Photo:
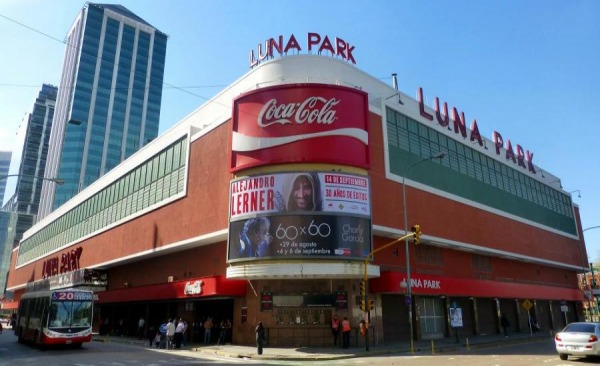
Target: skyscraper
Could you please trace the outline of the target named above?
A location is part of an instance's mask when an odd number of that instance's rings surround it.
[[[1,178],[8,174],[11,158],[11,151],[0,151],[0,206],[1,206],[4,198],[6,186],[6,178]]]
[[[6,171],[0,171],[0,177],[8,174],[12,176],[7,179],[0,178],[0,184],[6,183],[6,202],[0,212],[0,291],[4,290],[11,257],[12,249],[22,237],[24,232],[32,226],[37,213],[45,170],[49,139],[51,130],[57,93],[57,87],[44,83],[35,101],[31,113],[27,113],[24,117],[17,133],[13,147],[12,158],[8,154],[10,166]]]
[[[7,189],[5,210],[37,215],[43,179],[41,178],[47,177],[45,173],[49,140],[52,129],[55,106],[58,88],[44,83],[36,99],[31,112],[25,116],[17,134],[9,174],[13,175]]]
[[[52,131],[46,169],[47,176],[60,177],[65,183],[59,186],[48,181],[44,182],[39,213],[40,219],[47,215],[156,137],[158,133],[166,50],[167,36],[121,5],[88,3],[80,12],[67,37],[67,46],[54,120],[55,126]]]

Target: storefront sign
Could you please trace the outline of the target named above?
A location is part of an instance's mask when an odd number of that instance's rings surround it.
[[[348,307],[347,292],[343,291],[337,291],[335,295],[335,306],[336,310],[341,311],[347,311]]]
[[[563,298],[570,301],[584,301],[583,292],[577,288],[558,288],[554,286],[545,286],[522,283],[472,279],[466,278],[455,278],[447,276],[437,276],[411,273],[411,293],[416,296],[469,296],[525,299],[529,298],[548,299]],[[374,293],[406,293],[406,287],[400,284],[406,284],[406,274],[402,272],[390,271],[384,271],[379,278],[369,279],[369,292]],[[521,303],[524,308],[533,306],[532,301],[526,300]]]
[[[456,328],[463,327],[462,309],[458,307],[451,307],[453,308],[449,308],[450,322],[451,327]]]
[[[445,127],[466,139],[468,137],[471,142],[477,141],[479,145],[483,147],[484,143],[479,131],[475,118],[467,135],[466,121],[464,111],[459,113],[456,107],[452,107],[452,124],[450,124],[450,117],[448,111],[448,105],[445,101],[443,104],[443,112],[440,111],[439,97],[435,97],[435,102],[436,120],[440,126]],[[535,174],[536,171],[532,161],[533,157],[533,153],[523,149],[518,143],[514,148],[510,140],[505,141],[499,132],[494,131],[492,139],[495,146],[495,151],[497,155],[501,155],[501,149],[505,148],[505,159],[510,160],[519,167],[526,169]],[[419,87],[418,94],[418,98],[420,109],[420,115],[433,122],[434,116],[425,110],[423,94],[423,89]]]
[[[311,257],[362,259],[370,252],[371,242],[371,230],[370,219],[362,217],[322,215],[281,215],[268,217],[264,216],[232,222],[229,229],[228,256],[228,261],[273,258],[304,258]]]
[[[337,37],[322,36],[317,33],[308,33],[304,45],[304,49],[309,53],[313,53],[321,54],[325,52],[332,56],[339,57],[356,65],[356,63],[353,53],[355,47],[344,40]],[[289,52],[298,54],[303,51],[301,44],[293,34],[285,39],[282,34],[275,38],[270,38],[264,41],[264,44],[258,44],[255,54],[254,50],[250,50],[249,63],[251,68],[257,65],[264,60],[273,58],[277,55],[282,56],[287,55]]]
[[[202,293],[202,289],[203,281],[199,280],[195,280],[197,281],[190,281],[186,282],[184,289],[184,294],[187,295],[198,295]]]
[[[49,278],[49,277],[68,272],[75,271],[80,269],[80,258],[83,250],[81,246],[77,248],[62,254],[59,262],[59,256],[48,259],[43,262],[42,278]]]
[[[333,85],[317,84],[289,84],[259,89],[245,94],[234,100],[232,131],[232,145],[230,168],[233,172],[251,167],[283,163],[319,163],[349,165],[364,168],[369,168],[368,105],[367,94],[357,89]]]
[[[307,211],[326,212],[370,216],[370,200],[369,179],[365,176],[328,172],[303,172],[301,173],[291,173],[275,174],[247,177],[232,181],[230,188],[230,220],[235,221],[245,217],[274,213]]]
[[[267,311],[269,312],[273,310],[273,296],[272,292],[262,292],[261,295],[261,311]]]

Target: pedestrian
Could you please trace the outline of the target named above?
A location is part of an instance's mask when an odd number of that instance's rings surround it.
[[[221,344],[225,344],[226,332],[227,332],[226,325],[226,320],[224,319],[222,319],[219,326],[220,330],[218,345]]]
[[[203,326],[205,331],[204,336],[204,343],[206,344],[210,344],[211,340],[211,332],[213,327],[213,323],[211,317],[208,317],[204,323]]]
[[[167,331],[167,326],[168,322],[164,322],[159,326],[159,330],[158,331],[160,335],[158,348],[163,349],[167,348],[167,339],[166,335]]]
[[[182,318],[180,318],[176,326],[174,336],[175,348],[180,350],[182,342],[183,338],[183,333],[185,325]]]
[[[175,330],[175,325],[173,321],[173,319],[169,319],[169,321],[167,324],[166,329],[167,349],[173,349],[174,343],[173,345]]]
[[[350,323],[347,318],[348,317],[344,317],[342,322],[343,342],[343,346],[344,350],[349,348],[349,343],[351,328]]]
[[[508,327],[510,327],[510,323],[505,314],[503,313],[500,320],[501,328],[502,326],[505,338],[508,337]]]
[[[337,342],[339,334],[340,322],[337,316],[338,315],[334,315],[331,322],[331,330],[334,342],[334,346],[337,346]]]
[[[138,321],[138,325],[137,330],[138,339],[143,339],[144,332],[145,320],[142,315]]]
[[[229,344],[232,342],[232,324],[230,320],[231,319],[226,319],[226,343]]]
[[[186,320],[183,320],[183,324],[182,341],[182,346],[185,346],[185,344],[188,344],[188,339],[187,334],[188,324]]]
[[[164,335],[159,331],[158,331],[155,336],[154,339],[154,343],[156,348],[159,348],[161,345],[161,343],[163,340]]]
[[[146,335],[149,342],[149,347],[152,347],[157,331],[156,330],[153,326],[149,326],[148,330]]]
[[[255,330],[256,334],[256,338],[257,350],[258,355],[262,355],[263,351],[264,333],[264,328],[262,322],[263,321],[259,321],[257,326]]]

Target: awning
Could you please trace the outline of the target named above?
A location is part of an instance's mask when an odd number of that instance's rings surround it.
[[[212,277],[196,278],[137,287],[132,284],[126,283],[126,287],[117,289],[97,292],[98,298],[97,303],[129,302],[130,301],[146,301],[176,299],[193,299],[218,296],[245,296],[247,288],[247,281],[243,280],[234,280],[228,279],[223,276],[214,276]]]
[[[504,298],[519,299],[535,299],[579,301],[584,301],[584,294],[582,290],[574,288],[522,283],[485,280],[466,279],[418,274],[411,274],[411,291],[413,295],[424,295],[472,297]],[[379,278],[369,279],[369,292],[374,293],[404,293],[407,289],[400,283],[406,284],[406,272],[384,271]]]

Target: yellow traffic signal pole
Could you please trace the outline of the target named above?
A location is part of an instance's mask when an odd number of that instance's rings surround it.
[[[365,326],[365,343],[366,351],[369,351],[368,334],[368,330],[370,322],[370,308],[367,301],[368,285],[367,267],[370,259],[372,258],[375,253],[387,248],[404,240],[412,237],[419,240],[421,234],[421,230],[419,225],[414,225],[413,228],[414,232],[405,235],[397,239],[378,248],[371,251],[367,256],[364,261],[364,268],[363,279],[365,286],[365,288],[362,294],[362,300],[365,307],[363,310],[367,312],[367,323]],[[414,353],[414,348],[411,335],[411,353]]]

